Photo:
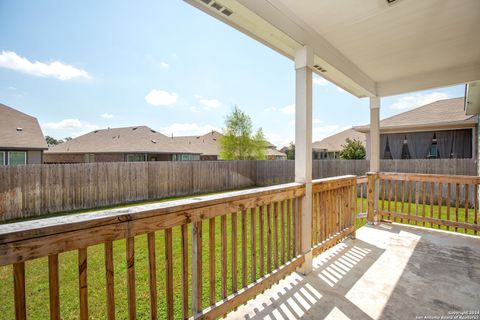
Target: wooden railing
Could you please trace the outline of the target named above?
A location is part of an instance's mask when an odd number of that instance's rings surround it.
[[[0,278],[3,268],[13,268],[13,279],[0,286],[0,293],[4,298],[13,295],[10,310],[4,302],[2,317],[19,319],[48,317],[49,313],[51,319],[101,317],[109,319],[122,318],[189,318],[210,319],[219,317],[252,298],[298,268],[306,260],[300,251],[302,199],[305,195],[305,185],[297,183],[282,185],[154,204],[10,224],[0,225]],[[353,218],[355,176],[334,179],[317,180],[313,182],[315,222],[314,241],[316,254],[354,231]],[[33,306],[36,294],[48,287],[49,308]],[[73,295],[60,294],[63,286],[73,287]],[[45,281],[39,284],[28,277],[44,276]],[[78,307],[63,307],[65,302],[78,301]],[[68,268],[65,264],[68,259],[75,268]],[[48,312],[41,317],[33,311]],[[78,279],[78,283],[71,282],[71,278]],[[144,307],[139,315],[139,304]],[[94,286],[103,282],[105,287]],[[70,276],[64,280],[66,271]],[[118,298],[123,293],[125,300]],[[76,250],[74,257],[69,253]],[[28,290],[30,285],[36,290]]]
[[[356,212],[356,202],[357,198],[356,191],[356,176],[344,176],[342,177],[330,178],[315,180],[312,187],[313,195],[312,228],[312,241],[313,255],[319,254],[342,240],[349,235],[355,233]]]
[[[368,195],[368,179],[366,175],[357,177],[357,183],[356,192],[357,196],[356,207],[355,213],[356,211],[357,224],[364,225],[367,221],[367,213],[368,201],[367,203]]]
[[[480,176],[454,176],[400,173],[379,173],[377,174],[369,174],[370,179],[377,181],[379,198],[378,202],[377,219],[383,219],[398,222],[444,229],[445,230],[467,232],[477,234],[480,229],[478,218],[478,188],[480,181]]]

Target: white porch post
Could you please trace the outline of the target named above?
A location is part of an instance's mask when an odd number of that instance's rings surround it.
[[[370,100],[370,161],[369,186],[369,198],[368,213],[367,215],[369,223],[375,223],[378,210],[379,188],[379,182],[375,174],[380,171],[380,97],[371,97]]]
[[[295,58],[296,81],[295,114],[295,182],[304,183],[306,187],[306,193],[302,200],[301,209],[301,223],[299,227],[301,228],[301,239],[300,253],[305,254],[305,263],[299,268],[299,272],[306,274],[312,271],[311,231],[312,215],[312,80],[313,52],[310,47],[305,46],[297,50]]]
[[[380,172],[380,97],[371,97],[370,100],[370,172]]]

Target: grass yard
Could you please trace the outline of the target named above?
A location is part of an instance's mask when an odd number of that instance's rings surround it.
[[[26,281],[27,315],[32,319],[44,319],[49,318],[48,265],[48,258],[40,258],[26,262]],[[91,319],[104,319],[106,312],[106,289],[104,250],[104,244],[88,247],[88,293],[89,313]],[[79,315],[77,250],[59,254],[60,299],[61,319],[77,319]],[[149,297],[148,264],[147,235],[135,236],[135,265],[136,279],[137,319],[148,319],[150,313]],[[116,319],[127,319],[126,248],[125,240],[113,241],[115,277],[115,289]],[[156,232],[157,287],[158,293],[158,319],[166,318],[165,247],[164,230]],[[176,226],[173,230],[174,314],[176,318],[181,318],[182,312],[181,292],[182,287],[181,262],[181,228]],[[9,319],[14,317],[14,306],[12,266],[0,267],[0,294],[4,300],[0,307],[0,314]],[[209,245],[209,220],[202,225],[203,243],[203,306],[209,305]],[[221,300],[221,251],[220,217],[216,217],[215,222],[215,239],[216,299]],[[227,214],[227,286],[228,294],[232,293],[231,256],[232,244],[232,233],[231,214]],[[241,257],[241,214],[237,214],[237,288],[242,288]],[[251,283],[250,218],[250,211],[246,213],[247,247],[247,283]],[[256,255],[259,258],[259,224],[257,215],[256,230],[257,238]],[[281,251],[280,214],[279,216],[278,246]],[[259,277],[259,263],[257,260],[255,277]],[[191,252],[189,252],[189,271],[191,268]],[[266,271],[266,249],[263,257]],[[191,225],[187,231],[191,240]],[[268,223],[265,218],[265,230]],[[279,261],[282,256],[279,252]],[[267,238],[265,233],[265,242]]]
[[[454,206],[450,206],[450,215],[447,214],[447,205],[440,206],[436,205],[431,206],[427,203],[424,208],[423,203],[418,203],[418,216],[432,217],[436,219],[440,219],[452,221],[465,222],[472,224],[475,224],[475,213],[473,208],[469,208],[467,213],[465,208],[458,207],[458,212]],[[435,224],[412,221],[408,222],[405,218],[402,222],[400,218],[393,218],[390,219],[394,222],[433,228],[442,230],[455,231],[472,235],[477,234],[472,230],[466,230],[463,228],[458,228],[446,226],[439,226]],[[395,202],[385,200],[383,209],[388,211],[388,206],[390,202],[390,211],[393,212],[408,214],[409,207],[410,205],[410,214],[415,215],[415,203],[409,203],[405,202],[402,210],[400,201],[398,201],[395,209]],[[368,206],[366,199],[363,199],[363,207],[365,211]],[[357,201],[357,208],[360,208],[360,206],[362,199],[358,198]],[[477,214],[477,220],[480,220],[480,211]],[[379,204],[379,208],[382,208],[382,202],[380,199]],[[388,216],[384,216],[383,219],[388,219]]]
[[[45,319],[49,317],[48,274],[48,258],[41,258],[26,262],[26,278],[27,312],[30,319]],[[105,319],[106,309],[104,244],[88,247],[88,293],[89,313],[91,319]],[[59,255],[60,296],[61,319],[77,319],[79,307],[77,251],[71,251]],[[148,251],[146,234],[135,237],[135,257],[137,312],[137,319],[149,319]],[[114,241],[115,294],[116,314],[117,319],[127,319],[127,300],[125,240]],[[164,231],[158,231],[156,236],[157,281],[158,299],[158,315],[160,319],[166,318],[165,277],[165,246]],[[181,294],[181,227],[174,227],[173,233],[174,299],[174,310],[175,318],[180,318],[182,313]],[[12,266],[0,267],[0,295],[2,299],[0,306],[0,318],[9,319],[14,318],[14,307]],[[208,270],[209,252],[208,248],[209,222],[204,221],[203,228],[203,305],[209,305],[209,283]],[[215,219],[215,236],[216,300],[221,299],[221,271],[220,217]],[[231,242],[231,213],[227,217],[227,253],[228,257],[227,272],[228,294],[232,293],[231,256],[232,247]],[[474,209],[469,210],[467,219],[465,219],[465,209],[460,207],[457,214],[455,208],[451,208],[450,220],[455,221],[458,214],[458,222],[468,221],[474,223]],[[251,283],[250,234],[250,212],[246,214],[247,237],[247,283]],[[238,278],[237,287],[241,289],[241,241],[237,240],[237,270]],[[435,218],[439,213],[443,219],[447,218],[447,207],[434,205],[432,208]],[[259,225],[257,214],[256,233],[256,256],[259,257]],[[237,235],[241,235],[241,214],[237,214]],[[425,216],[430,216],[430,205],[425,205]],[[363,200],[364,208],[367,208],[366,199],[357,199],[357,207]],[[365,219],[357,220],[356,227],[360,227],[365,223]],[[418,215],[422,216],[424,209],[420,203]],[[266,273],[266,248],[263,259]],[[405,203],[403,212],[408,213],[408,205]],[[256,276],[259,277],[259,265],[257,261]],[[281,247],[281,233],[279,232],[279,250]],[[398,202],[396,211],[400,212],[400,206]],[[460,227],[457,232],[465,232]],[[191,226],[188,230],[191,239]],[[412,203],[411,213],[415,211]],[[189,271],[192,265],[189,259]],[[392,211],[395,205],[391,202]],[[385,201],[385,209],[389,203]],[[430,228],[430,223],[424,225]],[[446,230],[447,226],[440,229]],[[450,228],[452,232],[456,228]],[[470,235],[474,231],[468,231]],[[188,255],[190,260],[191,251]],[[279,215],[279,226],[281,220]],[[267,223],[265,218],[265,229]]]

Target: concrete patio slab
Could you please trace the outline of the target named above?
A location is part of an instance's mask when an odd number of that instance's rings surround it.
[[[444,319],[454,319],[459,312],[471,312],[473,317],[464,319],[479,319],[480,301],[480,237],[469,236],[443,231],[397,224],[381,224],[376,226],[366,226],[357,230],[357,238],[346,240],[313,259],[314,269],[307,277],[297,273],[292,274],[265,292],[228,315],[228,319],[427,319],[444,316]]]

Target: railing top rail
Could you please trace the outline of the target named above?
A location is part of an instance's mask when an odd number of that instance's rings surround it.
[[[228,192],[224,193],[158,203],[138,205],[125,208],[113,209],[55,217],[0,225],[0,245],[16,241],[67,232],[127,222],[133,222],[137,220],[163,216],[167,217],[180,216],[184,219],[175,219],[168,225],[170,227],[192,221],[203,219],[205,214],[210,217],[227,213],[242,208],[247,208],[260,204],[264,201],[275,200],[275,195],[290,193],[292,197],[302,196],[304,192],[304,184],[298,183],[288,183],[279,185],[250,189]],[[227,210],[227,212],[220,211]]]
[[[381,172],[379,172],[378,177],[382,179],[389,179],[403,181],[431,182],[456,183],[467,184],[480,184],[480,176],[451,175],[424,174],[412,173]]]
[[[316,179],[312,181],[312,184],[327,184],[331,182],[336,182],[346,180],[350,180],[357,177],[354,175],[343,175],[341,176],[330,177],[326,178]]]
[[[314,193],[319,192],[336,189],[349,186],[352,186],[356,184],[356,175],[345,175],[343,176],[333,177],[314,180],[312,182],[312,188]]]

